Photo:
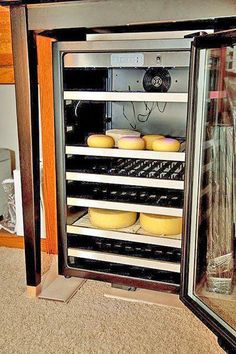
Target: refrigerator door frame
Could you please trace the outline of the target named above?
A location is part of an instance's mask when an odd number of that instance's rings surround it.
[[[203,105],[199,98],[203,100],[206,87],[206,81],[205,68],[200,66],[204,62],[207,49],[236,45],[236,29],[234,30],[218,32],[213,34],[196,37],[192,43],[190,69],[187,127],[186,164],[185,180],[184,221],[182,250],[181,281],[180,299],[218,338],[219,344],[229,353],[233,352],[236,348],[236,336],[228,329],[231,327],[222,320],[208,307],[195,295],[193,289],[195,260],[196,256],[196,236],[195,232],[196,222],[196,217],[198,210],[198,198],[200,190],[201,154],[201,150],[203,127]],[[199,113],[200,108],[200,118],[196,119]],[[192,239],[194,233],[194,239]]]
[[[97,280],[140,288],[170,292],[174,293],[179,292],[179,284],[166,283],[159,281],[140,278],[96,271],[92,270],[85,270],[82,268],[74,268],[69,265],[67,259],[67,242],[65,236],[67,234],[66,225],[67,225],[66,218],[67,213],[66,208],[67,204],[66,199],[66,171],[64,158],[65,154],[64,119],[63,70],[63,59],[65,54],[74,53],[117,53],[140,51],[146,51],[155,52],[161,48],[164,52],[169,50],[183,52],[190,51],[190,43],[193,39],[163,40],[111,41],[100,41],[93,43],[84,41],[70,42],[59,41],[53,43],[54,89],[54,105],[55,127],[56,160],[61,162],[56,164],[57,207],[58,233],[58,271],[60,275],[69,276],[74,276]]]

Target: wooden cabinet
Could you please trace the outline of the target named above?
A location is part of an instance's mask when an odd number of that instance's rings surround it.
[[[43,147],[42,151],[44,164],[43,169],[43,194],[45,206],[46,238],[41,240],[42,251],[47,251],[50,253],[57,253],[57,227],[56,204],[55,157],[54,153],[55,149],[54,142],[54,123],[52,73],[52,44],[53,40],[42,36],[37,36],[38,62],[38,79],[41,105],[40,109],[41,115],[41,123]],[[0,84],[14,84],[14,74],[11,31],[9,9],[0,6]],[[0,246],[20,248],[24,248],[24,241],[22,236],[16,237],[7,232],[0,230]]]
[[[0,7],[0,84],[9,84],[14,83],[14,74],[13,63],[12,46],[11,35],[10,18],[9,9],[4,7]]]

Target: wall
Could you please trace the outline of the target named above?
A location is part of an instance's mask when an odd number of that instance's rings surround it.
[[[13,153],[12,154],[13,167],[19,169],[19,154],[18,140],[17,123],[16,112],[15,89],[15,85],[6,85],[8,84],[0,85],[0,148],[6,148],[10,149]]]
[[[14,77],[13,60],[12,49],[11,37],[10,18],[9,9],[5,7],[0,6],[0,147],[10,149],[12,152],[12,168],[19,168],[19,158],[18,137],[17,133],[16,110],[15,94]]]

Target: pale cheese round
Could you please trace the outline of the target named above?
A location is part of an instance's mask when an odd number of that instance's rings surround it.
[[[129,129],[111,129],[106,131],[106,135],[110,136],[114,139],[115,143],[115,147],[119,146],[118,145],[118,141],[123,137],[131,136],[140,137],[140,132]]]
[[[182,231],[182,218],[180,217],[168,216],[158,215],[154,214],[140,213],[140,224],[144,231],[145,231],[154,235],[161,235],[165,236],[176,235],[180,234]]]
[[[119,149],[136,150],[141,150],[145,149],[145,142],[142,138],[136,137],[122,137],[118,142],[118,147]]]
[[[175,152],[179,151],[181,146],[179,141],[177,139],[169,138],[161,138],[163,139],[158,139],[153,142],[152,145],[152,149],[155,151]]]
[[[159,135],[155,134],[157,135],[146,135],[142,137],[145,141],[146,145],[146,149],[148,150],[152,150],[152,145],[155,140],[160,139],[165,137],[163,135]]]
[[[112,137],[101,134],[92,134],[94,135],[90,135],[87,140],[87,143],[89,147],[100,148],[110,148],[114,147],[114,141]]]
[[[137,218],[137,213],[135,212],[125,211],[111,210],[107,209],[89,208],[89,218],[92,225],[99,228],[106,229],[115,229],[124,228],[132,225],[136,222]]]

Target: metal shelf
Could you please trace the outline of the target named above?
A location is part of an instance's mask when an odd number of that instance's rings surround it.
[[[183,211],[182,209],[178,208],[163,207],[157,206],[145,205],[135,204],[120,202],[115,202],[100,200],[88,199],[84,198],[68,197],[67,200],[67,205],[72,206],[88,207],[108,209],[118,210],[131,211],[137,212],[152,213],[162,215],[182,217]]]
[[[140,243],[144,243],[154,245],[164,246],[168,247],[181,248],[181,235],[177,235],[169,237],[170,236],[156,236],[146,235],[142,234],[140,230],[136,233],[133,233],[116,230],[107,230],[90,227],[79,226],[73,225],[67,225],[66,229],[68,234],[69,233],[78,235],[82,235],[94,237],[99,237],[103,238],[135,242]]]
[[[81,181],[90,182],[105,183],[118,184],[122,185],[143,186],[149,187],[166,188],[182,190],[184,189],[184,182],[182,181],[171,180],[167,180],[148,178],[134,177],[118,176],[98,174],[81,173],[75,172],[66,172],[66,180]]]
[[[77,248],[68,248],[68,256],[76,257],[107,262],[117,263],[135,266],[143,267],[168,271],[178,273],[180,273],[180,263],[169,262],[153,260],[148,259],[144,258],[133,257],[121,255],[117,255],[103,252],[94,251],[90,251]]]
[[[124,101],[133,102],[167,102],[188,103],[188,93],[165,93],[143,92],[115,92],[93,91],[64,91],[64,100],[78,100],[101,101],[113,101],[126,102]]]
[[[82,155],[93,156],[112,157],[131,158],[146,159],[155,160],[178,161],[185,161],[185,152],[160,152],[145,150],[130,150],[114,148],[95,148],[80,146],[75,146],[67,145],[65,150],[66,154],[71,155]]]

